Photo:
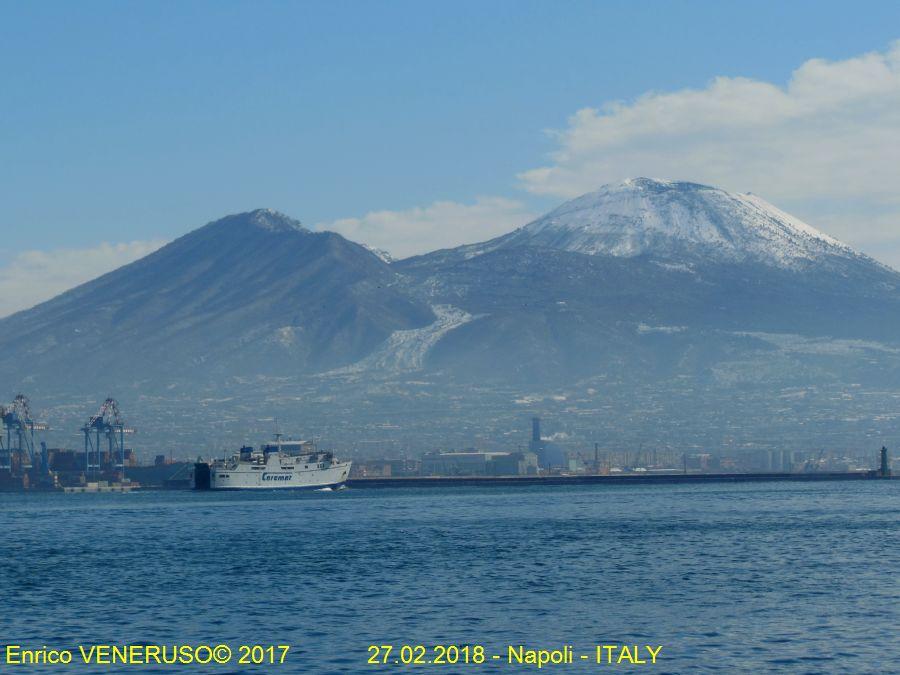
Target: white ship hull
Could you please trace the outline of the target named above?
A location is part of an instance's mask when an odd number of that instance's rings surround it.
[[[242,490],[309,489],[341,486],[349,477],[351,462],[336,460],[331,452],[319,452],[314,443],[306,441],[283,441],[278,438],[275,442],[256,448],[244,447],[230,458],[195,464],[193,479],[193,488],[203,490]]]
[[[257,467],[247,464],[241,464],[234,468],[222,467],[213,467],[210,473],[210,489],[217,490],[260,489],[291,489],[335,487],[344,483],[349,475],[351,462],[334,463],[329,468],[319,468],[318,465],[300,464],[289,469],[278,466],[268,466],[274,463],[270,461],[267,466]]]

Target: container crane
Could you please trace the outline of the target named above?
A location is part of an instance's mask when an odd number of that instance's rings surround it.
[[[24,394],[18,394],[10,405],[0,406],[0,421],[2,421],[3,433],[0,437],[0,470],[14,471],[14,459],[18,461],[18,468],[21,470],[33,468],[36,460],[34,445],[34,432],[48,429],[47,425],[34,420],[31,412],[29,399]]]
[[[122,419],[117,402],[112,398],[107,398],[95,415],[91,416],[86,424],[80,429],[84,435],[85,472],[86,479],[90,474],[93,468],[98,475],[101,470],[101,452],[102,444],[101,437],[105,437],[109,460],[120,473],[120,478],[124,481],[125,473],[125,448],[124,435],[136,433],[135,429],[127,426]]]

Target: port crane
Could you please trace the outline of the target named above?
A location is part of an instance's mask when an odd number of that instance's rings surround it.
[[[3,433],[0,437],[0,470],[13,471],[13,459],[18,458],[20,470],[33,468],[36,458],[34,444],[34,432],[48,429],[47,425],[34,420],[31,411],[29,399],[24,394],[18,394],[10,405],[0,406],[0,421],[2,421]]]
[[[101,406],[98,412],[89,418],[88,422],[80,429],[84,435],[85,477],[89,475],[93,469],[98,475],[101,470],[102,437],[105,437],[109,461],[115,463],[115,468],[120,472],[120,478],[124,479],[125,465],[125,448],[124,435],[136,433],[135,429],[127,426],[121,416],[117,401],[112,398],[107,398]]]

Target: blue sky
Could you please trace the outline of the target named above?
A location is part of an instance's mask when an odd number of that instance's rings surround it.
[[[3,237],[0,247],[0,290],[11,291],[35,280],[9,279],[42,252],[66,252],[65,265],[78,267],[76,252],[104,244],[123,259],[225,214],[263,206],[277,208],[312,226],[332,226],[390,249],[442,244],[448,218],[470,218],[469,237],[516,225],[582,190],[618,176],[597,157],[614,157],[609,140],[597,147],[590,128],[596,119],[572,123],[577,111],[588,108],[608,116],[611,101],[628,106],[663,93],[708,90],[716,78],[741,78],[783,89],[810,58],[842,63],[875,52],[891,68],[894,41],[900,38],[900,3],[758,2],[400,2],[331,2],[0,2],[0,194]],[[656,157],[622,167],[643,175],[711,181],[731,189],[752,189],[810,222],[890,262],[900,262],[900,248],[891,236],[899,212],[883,189],[821,190],[768,184],[731,166],[714,172],[699,154],[683,176]],[[871,122],[852,101],[819,110],[815,118],[828,138],[835,118],[848,120],[838,135]],[[678,136],[672,150],[680,152],[700,134],[707,140],[721,136],[714,120],[707,129],[691,129]],[[891,81],[876,91],[884,109],[894,100]],[[762,131],[762,140],[788,131],[781,120]],[[876,122],[892,132],[895,117],[881,109]],[[527,173],[542,167],[553,168],[546,180]],[[827,178],[842,186],[855,178],[843,174]],[[886,164],[883,148],[873,162]],[[747,106],[769,106],[751,97]]]

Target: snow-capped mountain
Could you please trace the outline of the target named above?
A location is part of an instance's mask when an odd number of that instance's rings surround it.
[[[459,257],[470,257],[505,247],[537,246],[592,255],[605,255],[626,258],[644,256],[676,262],[689,262],[700,259],[710,262],[754,262],[782,267],[801,267],[830,258],[860,258],[859,254],[846,245],[781,210],[755,195],[732,193],[702,184],[637,178],[604,187],[569,201],[534,221],[510,233],[484,243],[457,248]]]
[[[189,233],[152,254],[31,309],[0,320],[0,379],[9,390],[68,401],[112,394],[140,409],[154,403],[152,423],[196,414],[196,401],[232,401],[232,415],[244,417],[260,406],[286,420],[306,414],[309,425],[329,424],[336,433],[364,437],[388,421],[411,439],[421,434],[442,446],[442,436],[504,419],[508,430],[516,401],[553,388],[577,388],[586,419],[608,410],[610,425],[642,413],[627,408],[638,391],[647,410],[670,409],[676,431],[692,413],[681,404],[685,395],[701,397],[708,413],[692,429],[736,428],[748,415],[769,420],[785,413],[784,391],[831,388],[826,403],[849,420],[866,414],[867,399],[842,398],[843,383],[887,392],[900,375],[900,275],[759,199],[695,184],[635,179],[576,198],[519,229],[492,240],[395,262],[331,232],[310,232],[296,220],[268,209],[228,216]],[[189,433],[202,437],[219,427],[218,404],[210,404],[210,428],[191,423]],[[754,387],[754,402],[744,409],[734,387]],[[732,397],[734,416],[719,418],[721,397]],[[613,386],[624,403],[618,407],[602,397]]]
[[[393,266],[417,282],[414,287],[426,302],[436,305],[452,304],[478,319],[448,334],[434,347],[431,362],[484,374],[493,370],[508,373],[531,363],[529,374],[599,372],[611,365],[643,363],[643,367],[685,367],[690,352],[705,360],[712,354],[741,351],[734,346],[748,333],[785,334],[845,339],[896,341],[900,331],[900,275],[753,195],[735,194],[700,184],[636,178],[578,197],[519,229],[486,242],[439,251],[397,262]]]
[[[734,193],[695,183],[662,181],[645,178],[637,178],[603,188],[567,202],[508,237],[503,245],[514,245],[525,242],[575,252],[630,257],[649,255],[656,257],[675,257],[689,250],[716,261],[751,260],[780,265],[819,259],[824,255],[854,255],[849,247],[782,211],[755,195]]]

